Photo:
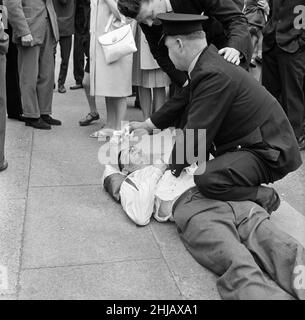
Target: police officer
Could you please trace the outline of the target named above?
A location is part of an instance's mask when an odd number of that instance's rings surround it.
[[[155,128],[164,129],[175,124],[179,128],[184,129],[182,139],[177,140],[173,150],[169,167],[174,175],[178,177],[184,168],[193,162],[191,156],[201,154],[200,150],[205,147],[208,152],[213,154],[214,159],[206,163],[206,169],[203,174],[204,162],[194,176],[195,183],[203,195],[211,199],[227,201],[238,201],[249,200],[257,203],[270,213],[278,208],[280,204],[279,196],[273,188],[265,187],[260,185],[271,183],[282,178],[287,174],[297,169],[302,162],[295,137],[291,125],[278,101],[247,72],[241,68],[229,63],[219,55],[215,45],[208,46],[205,34],[202,30],[202,22],[206,17],[195,15],[162,14],[157,17],[163,22],[165,41],[170,56],[177,69],[187,72],[190,78],[189,94],[183,98],[173,98],[147,120],[141,123],[135,122],[130,124],[131,130],[141,128],[150,131]],[[206,142],[195,139],[195,144],[186,143],[186,129],[194,130],[197,136],[198,129],[206,129]],[[182,151],[183,159],[177,158]]]

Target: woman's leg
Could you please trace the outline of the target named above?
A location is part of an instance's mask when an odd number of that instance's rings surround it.
[[[139,93],[140,103],[142,110],[144,118],[144,120],[145,120],[150,117],[150,116],[152,112],[152,96],[151,89],[142,87],[139,87]]]
[[[83,82],[83,86],[85,90],[86,95],[88,103],[89,103],[90,113],[95,114],[97,114],[98,113],[96,105],[95,97],[90,95],[90,74],[86,72],[85,71]]]
[[[161,87],[163,88],[154,88],[153,91],[153,112],[155,112],[159,110],[164,104],[166,100],[166,92],[165,87]]]
[[[125,120],[127,108],[127,98],[125,97],[118,97],[120,98],[114,97],[106,97],[107,119],[107,127],[111,128],[115,130],[120,130],[121,128],[121,122]]]

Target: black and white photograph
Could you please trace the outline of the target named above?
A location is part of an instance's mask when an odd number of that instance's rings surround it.
[[[189,319],[204,315],[203,301],[238,300],[305,300],[305,124],[305,0],[0,0],[0,300],[103,300],[100,316],[147,319],[151,317],[167,318],[181,316]]]

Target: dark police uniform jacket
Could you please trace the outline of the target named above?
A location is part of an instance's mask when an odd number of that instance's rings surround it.
[[[219,55],[216,46],[210,45],[201,55],[191,74],[190,92],[182,97],[182,95],[169,102],[161,109],[150,117],[156,128],[162,129],[173,126],[185,129],[206,129],[206,150],[211,152],[216,157],[229,151],[238,150],[247,150],[254,153],[270,168],[272,180],[280,179],[288,173],[297,169],[302,163],[298,146],[293,130],[282,108],[275,98],[248,73],[243,69],[227,62]],[[183,168],[189,165],[185,159],[184,164],[176,163],[176,149],[183,150],[183,142],[177,142],[172,153],[172,163],[169,168],[176,172],[176,176],[180,175]],[[195,146],[195,156],[197,147],[204,141],[196,141]],[[177,110],[173,110],[172,103]],[[180,123],[177,126],[177,119]]]
[[[264,52],[271,50],[274,46],[276,44],[283,50],[289,53],[295,53],[300,49],[305,47],[305,0],[269,0],[269,4],[271,9],[271,17],[264,30],[264,37],[263,48]],[[302,21],[303,27],[295,26]]]
[[[240,51],[242,55],[246,58],[247,64],[250,62],[252,54],[252,46],[246,18],[237,5],[239,1],[225,0],[174,0],[170,0],[174,13],[199,14],[203,13],[210,18],[202,25],[206,33],[208,42],[214,44],[220,49],[227,46],[234,48]],[[160,66],[169,76],[174,83],[178,86],[183,86],[187,80],[187,75],[183,72],[177,70],[168,55],[168,51],[163,41],[159,42],[162,35],[162,25],[154,25],[151,27],[141,23],[141,27],[148,41],[152,54]]]

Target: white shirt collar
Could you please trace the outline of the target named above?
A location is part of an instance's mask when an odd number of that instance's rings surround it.
[[[168,12],[172,12],[173,10],[172,6],[170,2],[170,0],[165,0],[166,6],[166,11]]]
[[[193,70],[200,56],[204,50],[204,49],[198,53],[191,63],[188,69],[188,73],[190,78],[191,78],[191,73]]]

